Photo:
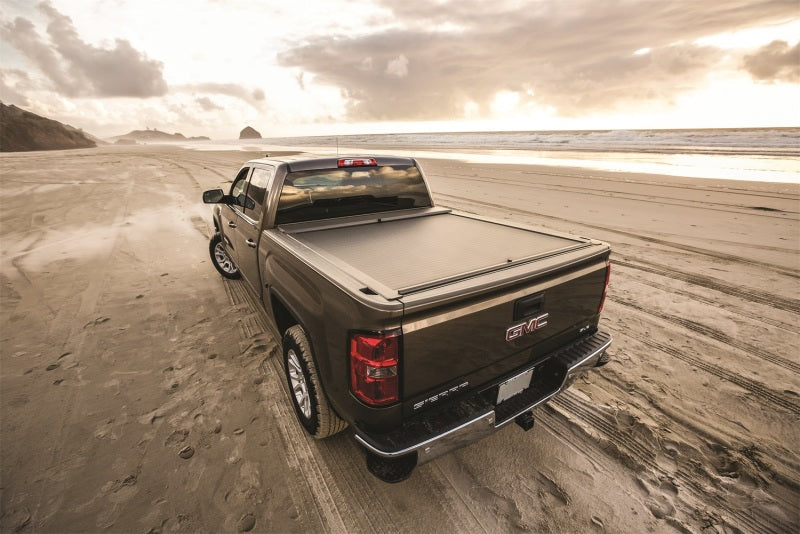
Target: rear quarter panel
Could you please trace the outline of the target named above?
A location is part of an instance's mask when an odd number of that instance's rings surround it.
[[[303,258],[311,251],[294,248],[289,240],[283,239],[279,229],[263,232],[262,243],[266,251],[263,260],[266,295],[273,295],[289,309],[308,335],[326,396],[339,416],[351,423],[357,422],[365,428],[391,428],[401,423],[401,405],[378,409],[367,407],[351,395],[349,385],[349,332],[354,331],[377,331],[399,328],[402,317],[402,304],[359,292],[348,285],[346,276],[333,267],[329,272]]]

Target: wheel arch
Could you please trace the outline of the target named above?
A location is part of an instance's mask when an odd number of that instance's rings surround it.
[[[277,329],[280,336],[283,336],[289,328],[295,325],[300,325],[306,332],[308,337],[308,329],[298,320],[296,316],[283,301],[274,291],[270,291],[270,304]]]
[[[275,324],[282,343],[283,337],[288,329],[297,324],[302,328],[311,349],[311,357],[318,372],[322,393],[336,413],[341,413],[338,402],[328,393],[330,388],[326,381],[330,378],[329,367],[320,365],[321,361],[320,350],[324,352],[327,348],[323,341],[321,344],[316,342],[314,333],[307,322],[287,304],[285,300],[275,288],[270,288],[269,297]]]
[[[215,233],[221,233],[221,223],[220,219],[221,215],[219,206],[216,206],[212,213],[212,219]]]

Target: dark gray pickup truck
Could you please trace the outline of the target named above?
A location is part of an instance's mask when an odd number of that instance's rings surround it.
[[[513,421],[528,431],[533,425],[533,409],[568,387],[580,373],[607,363],[611,337],[597,328],[610,277],[609,245],[594,240],[521,226],[435,207],[420,166],[411,158],[379,157],[374,158],[260,159],[245,163],[228,192],[218,189],[204,192],[203,201],[212,204],[215,233],[209,246],[215,268],[226,278],[242,278],[263,307],[276,340],[281,340],[285,375],[298,421],[313,437],[324,438],[349,427],[366,452],[368,470],[383,480],[393,483],[408,478],[415,466],[480,438]]]

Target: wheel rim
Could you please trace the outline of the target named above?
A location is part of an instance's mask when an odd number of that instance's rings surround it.
[[[297,404],[305,418],[310,419],[311,415],[311,403],[308,390],[308,386],[298,357],[293,348],[288,351],[288,356],[287,360],[289,377],[292,390]]]
[[[215,259],[220,268],[227,274],[234,274],[237,272],[237,268],[231,260],[224,248],[222,242],[218,242],[215,247],[214,252]]]

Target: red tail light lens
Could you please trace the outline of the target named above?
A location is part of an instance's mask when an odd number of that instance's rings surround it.
[[[605,285],[600,304],[598,311],[599,314],[603,311],[604,305],[607,295],[610,278],[611,268],[611,264],[610,261],[607,265],[606,274]]]
[[[375,158],[368,158],[354,159],[348,158],[346,159],[339,159],[337,164],[339,168],[346,167],[374,166],[376,166],[377,162]]]
[[[400,329],[387,332],[379,333],[352,333],[350,339],[350,363],[351,389],[354,395],[367,404],[374,406],[384,406],[399,401],[399,382],[398,367],[400,352]]]

